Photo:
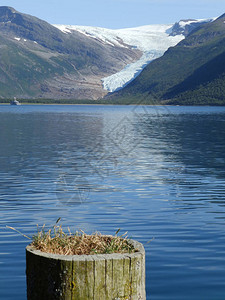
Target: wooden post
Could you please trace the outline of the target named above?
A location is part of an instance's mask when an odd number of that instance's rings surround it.
[[[76,255],[70,256],[45,253],[34,249],[30,246],[26,246],[26,259],[27,289],[27,300],[38,300],[42,299],[47,300],[146,300],[145,289],[145,251],[143,245],[137,241],[131,240],[131,242],[138,251],[131,254],[108,254],[86,255]]]

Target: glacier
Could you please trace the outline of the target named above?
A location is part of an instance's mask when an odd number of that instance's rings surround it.
[[[140,74],[146,65],[157,58],[163,55],[168,48],[174,46],[186,37],[182,34],[176,35],[174,36],[170,35],[174,24],[161,24],[157,25],[147,25],[133,28],[115,29],[110,29],[98,27],[71,25],[53,25],[66,34],[70,34],[73,31],[77,31],[89,37],[96,39],[102,43],[112,46],[116,46],[128,48],[129,47],[136,48],[142,52],[141,58],[135,62],[127,65],[123,69],[116,73],[102,79],[103,88],[108,91],[111,92],[117,91],[125,86]]]

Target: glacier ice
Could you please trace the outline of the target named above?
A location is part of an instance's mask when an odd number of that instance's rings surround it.
[[[137,76],[138,76],[145,66],[153,60],[163,55],[164,53],[169,47],[174,46],[185,37],[182,35],[170,36],[169,33],[174,24],[162,24],[158,25],[149,25],[132,28],[118,29],[109,29],[97,27],[70,25],[54,25],[64,33],[68,34],[75,30],[85,35],[93,38],[105,44],[122,47],[131,47],[139,49],[142,53],[141,58],[137,61],[126,66],[120,71],[108,77],[102,78],[102,82],[104,89],[113,92],[122,88],[130,82]]]

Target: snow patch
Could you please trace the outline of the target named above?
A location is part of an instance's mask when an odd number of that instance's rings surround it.
[[[206,22],[210,22],[214,20],[214,18],[212,19],[202,19],[190,20],[184,21],[186,20],[182,20],[177,24],[179,24],[181,28],[185,28],[186,25],[189,25],[193,23],[199,23]]]
[[[98,40],[98,41],[112,46],[127,47],[126,45],[123,45],[123,43],[120,39],[120,38],[116,36],[115,31],[115,30],[97,27],[84,26],[74,25],[53,25],[60,30],[65,33],[71,33],[74,31],[78,32],[88,37]]]
[[[71,33],[71,31],[67,28],[70,26],[64,25],[55,24],[52,26],[54,26],[60,30],[64,33],[69,34],[67,33]]]

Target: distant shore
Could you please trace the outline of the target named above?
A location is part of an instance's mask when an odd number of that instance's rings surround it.
[[[156,100],[149,101],[138,99],[123,99],[113,100],[109,99],[105,100],[48,100],[50,99],[45,100],[35,99],[37,100],[18,99],[18,100],[22,106],[25,105],[94,105],[92,106],[101,105],[112,105],[110,106],[119,105],[136,105],[142,106],[140,105],[151,106],[225,106],[224,104],[215,103],[215,104],[208,103],[202,104],[192,104],[186,105],[188,104],[174,103],[168,103],[168,101],[161,102],[161,103],[156,101]],[[9,101],[8,99],[3,102],[0,101],[0,105],[10,105],[10,99]]]

